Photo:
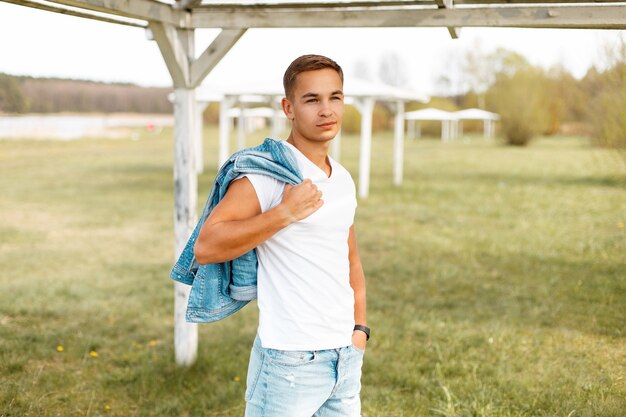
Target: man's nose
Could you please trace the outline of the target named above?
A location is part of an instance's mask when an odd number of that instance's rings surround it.
[[[322,100],[321,105],[319,112],[319,115],[322,116],[326,117],[331,115],[333,113],[332,112],[329,101],[323,101]]]

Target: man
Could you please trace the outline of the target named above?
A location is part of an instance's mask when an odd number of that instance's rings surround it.
[[[306,55],[298,58],[290,65],[284,76],[285,97],[282,101],[283,111],[292,124],[292,130],[284,146],[292,151],[305,181],[293,187],[267,175],[246,174],[232,182],[222,200],[217,204],[200,229],[193,251],[198,264],[218,263],[234,259],[256,248],[258,259],[257,277],[259,317],[258,333],[252,349],[247,379],[246,402],[246,417],[355,417],[360,415],[360,383],[362,360],[369,331],[366,325],[365,279],[358,253],[353,223],[356,206],[355,185],[348,171],[327,155],[330,141],[339,133],[344,110],[343,73],[339,65],[324,56]]]

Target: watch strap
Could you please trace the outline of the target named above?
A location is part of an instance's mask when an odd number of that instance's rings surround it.
[[[354,327],[354,331],[359,330],[365,333],[366,335],[366,340],[369,340],[370,336],[370,328],[366,326],[357,324]]]

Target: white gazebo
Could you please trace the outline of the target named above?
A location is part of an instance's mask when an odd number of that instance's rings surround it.
[[[404,104],[408,101],[416,101],[425,102],[428,98],[409,89],[395,87],[379,83],[349,77],[345,80],[344,89],[346,103],[354,105],[361,114],[361,134],[358,187],[360,197],[365,198],[369,195],[372,131],[372,116],[376,101],[391,103],[395,104],[393,182],[395,186],[402,183],[404,139]],[[271,118],[272,136],[276,137],[280,129],[279,124],[285,120],[280,103],[284,93],[281,79],[261,80],[255,83],[250,82],[233,85],[203,85],[196,89],[196,99],[198,103],[198,109],[203,109],[208,102],[220,101],[219,141],[218,167],[222,165],[231,153],[229,140],[231,124],[230,119],[233,115],[244,115],[238,119],[238,135],[237,146],[240,150],[244,145],[243,140],[245,118],[250,110],[245,108],[251,103],[264,103],[270,106],[268,114]],[[202,156],[202,119],[198,118],[196,141],[196,155]],[[340,135],[333,140],[331,153],[336,160],[340,159]],[[201,171],[204,163],[198,159],[196,168]]]
[[[458,111],[454,113],[457,118],[459,127],[458,129],[457,136],[462,135],[463,131],[462,120],[478,120],[483,121],[483,127],[484,137],[488,139],[493,139],[495,132],[495,122],[501,119],[498,114],[475,108],[471,108]]]
[[[286,0],[263,1],[259,0],[102,0],[0,0],[28,7],[95,20],[147,29],[149,38],[156,41],[172,78],[174,93],[174,209],[175,257],[181,253],[197,221],[197,149],[194,145],[200,112],[196,100],[196,90],[205,78],[249,28],[374,27],[445,27],[452,38],[457,38],[461,27],[526,27],[626,29],[626,8],[621,4],[606,0],[585,3],[577,0],[342,0],[317,2]],[[197,325],[185,322],[185,311],[190,287],[175,283],[175,353],[177,365],[190,365],[195,361],[197,352]],[[367,96],[355,96],[355,102],[363,115],[361,149],[360,177],[368,178],[371,140],[371,112],[375,98]],[[196,29],[220,28],[221,32],[199,56],[195,56]],[[404,122],[403,112],[397,106],[396,127]],[[368,182],[360,181],[359,194],[367,194]]]
[[[501,118],[498,114],[475,108],[451,112],[433,108],[424,109],[405,113],[405,118],[408,122],[408,132],[410,138],[421,137],[420,121],[441,121],[442,126],[441,133],[441,138],[443,142],[447,142],[457,138],[461,135],[463,130],[462,123],[465,120],[482,120],[484,123],[484,136],[487,138],[493,138],[495,130],[495,122]]]
[[[440,121],[442,126],[441,133],[441,141],[446,142],[451,140],[456,136],[456,132],[458,128],[458,120],[454,112],[450,112],[434,108],[428,108],[405,113],[405,118],[408,122],[409,138],[421,137],[421,127],[420,122],[425,121]]]

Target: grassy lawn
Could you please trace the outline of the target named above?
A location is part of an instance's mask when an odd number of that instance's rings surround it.
[[[356,229],[368,284],[368,316],[373,335],[366,354],[362,396],[364,417],[457,416],[625,416],[626,396],[626,166],[607,151],[591,148],[583,138],[546,138],[520,150],[480,139],[444,145],[432,139],[406,143],[405,180],[401,188],[391,187],[391,134],[375,134],[370,198],[359,201]],[[0,141],[0,416],[243,416],[246,367],[258,317],[255,303],[223,322],[200,326],[198,362],[188,370],[175,367],[173,356],[173,286],[167,275],[173,261],[172,131],[156,135],[141,134],[140,140]],[[207,169],[198,182],[201,207],[215,175],[215,144],[206,149]],[[358,137],[344,136],[341,160],[357,179]],[[211,129],[212,144],[218,135]]]

